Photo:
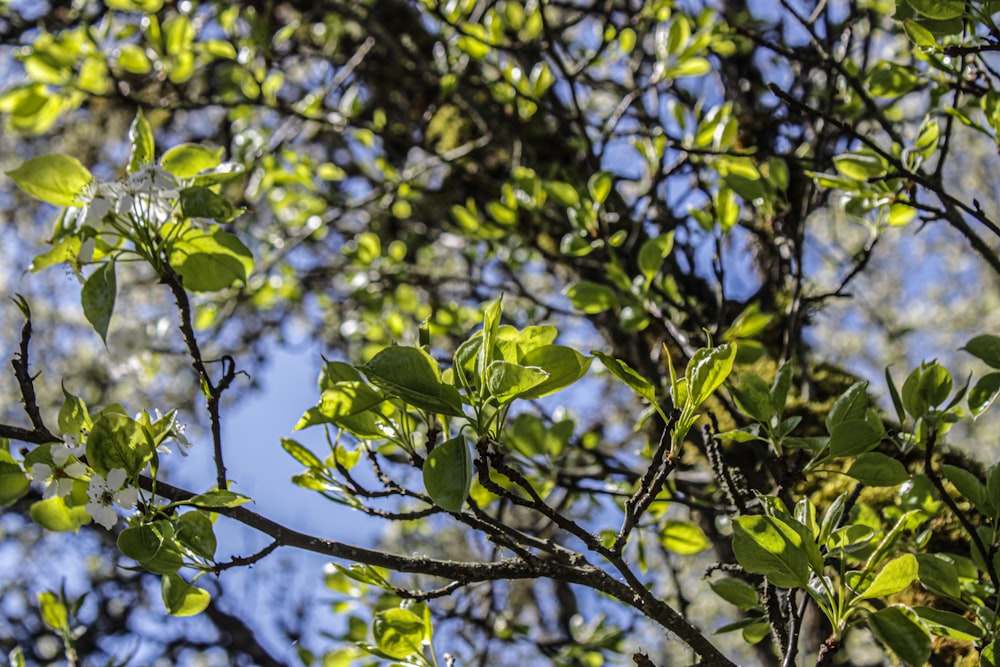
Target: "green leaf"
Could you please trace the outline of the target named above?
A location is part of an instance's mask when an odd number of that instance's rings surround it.
[[[775,413],[771,398],[770,388],[764,380],[753,374],[745,374],[741,377],[739,385],[730,388],[730,392],[742,411],[761,423],[768,424]]]
[[[786,403],[793,379],[793,369],[790,359],[780,366],[776,373],[771,389],[771,395],[772,403],[778,415],[782,415]]]
[[[143,165],[153,164],[155,154],[155,148],[154,139],[151,127],[140,108],[129,130],[130,150],[128,172],[133,172]],[[144,59],[146,55],[140,51]]]
[[[7,461],[0,461],[0,506],[10,505],[28,493],[30,485],[30,479],[19,466],[15,463]]]
[[[996,649],[995,646],[995,642],[992,642],[985,647],[984,647],[980,653],[980,658],[979,667],[998,667],[998,662],[995,653]]]
[[[487,369],[496,358],[496,342],[502,314],[502,302],[503,296],[501,295],[484,310],[484,323],[481,337],[482,341],[476,357],[476,377],[485,391],[486,381]]]
[[[868,616],[867,623],[873,634],[888,647],[903,661],[915,667],[924,665],[931,654],[931,640],[927,629],[921,624],[917,615],[911,608],[901,605],[894,605],[880,610]]]
[[[368,362],[358,368],[376,385],[398,396],[411,405],[431,412],[459,417],[463,416],[461,397],[454,386],[442,382],[438,363],[425,351],[415,347],[391,346],[382,350]]]
[[[389,609],[376,613],[373,620],[372,629],[376,646],[390,658],[400,660],[421,652],[423,642],[426,637],[426,626],[424,620],[408,609]]]
[[[665,520],[662,524],[659,536],[661,546],[667,550],[682,555],[692,555],[703,551],[711,546],[711,544],[701,528],[696,524],[690,521],[672,520]]]
[[[592,175],[588,180],[587,187],[591,198],[598,206],[605,202],[611,191],[613,184],[613,175],[609,172],[601,171]]]
[[[235,219],[242,211],[234,206],[228,199],[206,187],[200,186],[192,186],[180,190],[179,199],[182,215],[186,218],[209,218],[221,223],[228,223]]]
[[[519,397],[526,400],[539,398],[557,392],[581,379],[587,372],[594,358],[584,356],[572,348],[556,345],[543,345],[529,350],[520,358],[520,363],[525,366],[539,368],[548,374],[548,379],[521,393]]]
[[[759,606],[758,592],[756,588],[743,580],[732,577],[727,577],[712,581],[708,583],[714,592],[726,601],[745,611],[753,609]]]
[[[949,557],[943,554],[923,554],[914,554],[918,562],[918,577],[921,585],[937,595],[957,599],[961,597],[962,591],[956,567]]]
[[[170,245],[170,264],[181,278],[184,288],[198,292],[210,292],[227,288],[236,282],[245,283],[253,267],[252,253],[235,235],[218,228],[205,232],[185,224],[176,238]],[[174,228],[170,225],[164,225],[164,236],[168,235]]]
[[[580,199],[579,194],[573,185],[569,183],[558,181],[549,181],[544,184],[543,188],[554,202],[560,206],[566,208],[570,208],[579,204]]]
[[[126,528],[120,533],[117,539],[117,545],[120,552],[127,557],[140,563],[152,560],[164,545],[165,535],[163,531],[164,522],[157,522]]]
[[[761,312],[759,302],[754,301],[747,306],[735,319],[730,327],[724,334],[724,340],[728,341],[743,338],[751,338],[762,332],[774,318],[774,314]]]
[[[344,381],[330,384],[330,388],[324,391],[318,404],[306,412],[296,425],[294,430],[299,430],[308,426],[324,423],[341,424],[344,418],[362,413],[382,403],[386,399],[383,395],[373,389],[365,382],[359,381]]]
[[[737,347],[735,343],[727,343],[714,348],[702,348],[694,354],[687,367],[686,372],[688,403],[693,407],[699,406],[721,386],[731,372],[736,355]]]
[[[829,447],[830,455],[834,457],[845,457],[858,456],[870,451],[876,447],[884,434],[882,430],[877,428],[864,419],[855,419],[842,422],[835,426],[829,440]]]
[[[834,427],[845,421],[863,419],[867,411],[869,404],[867,392],[868,382],[857,382],[850,387],[835,401],[828,414],[825,421],[828,432],[832,434]]]
[[[903,407],[915,418],[920,418],[929,410],[942,403],[946,400],[951,392],[951,374],[942,366],[936,362],[922,363],[909,374],[903,384],[902,396],[903,400]]]
[[[116,60],[117,66],[128,73],[141,75],[146,74],[152,71],[153,66],[143,47],[137,44],[123,44],[116,51]],[[134,171],[135,167],[130,159],[130,170]]]
[[[1000,337],[994,335],[985,334],[974,337],[961,349],[963,349],[977,357],[993,368],[1000,369]]]
[[[131,480],[135,477],[153,457],[155,449],[146,429],[142,428],[136,421],[125,415],[104,411],[95,421],[88,437],[86,449],[89,465],[100,474],[105,475],[114,468],[123,468]]]
[[[942,464],[941,468],[949,482],[954,485],[961,495],[970,502],[980,511],[991,517],[995,512],[991,511],[987,498],[987,492],[986,487],[974,474],[963,468],[947,464]]]
[[[772,517],[760,515],[738,517],[733,524],[733,549],[738,561],[747,571],[766,576],[773,585],[783,588],[806,587],[810,576],[809,559],[801,536],[791,527],[782,521]]]
[[[51,592],[43,592],[38,594],[38,604],[41,618],[44,624],[51,629],[62,634],[70,633],[69,616],[68,611],[65,605],[59,596]]]
[[[115,270],[115,262],[112,260],[98,267],[85,282],[81,292],[81,300],[85,317],[90,322],[105,344],[107,343],[107,334],[116,301],[117,286]]]
[[[35,256],[31,263],[30,270],[33,274],[51,266],[62,263],[75,261],[79,254],[82,243],[80,236],[68,236],[61,239],[57,242],[47,251]]]
[[[648,284],[660,270],[666,257],[671,253],[674,242],[674,231],[645,240],[640,248],[638,256],[638,266]]]
[[[905,467],[900,461],[878,452],[868,452],[858,457],[847,471],[847,475],[859,481],[868,486],[876,487],[893,486],[903,483],[911,478]]]
[[[177,146],[169,150],[161,157],[160,164],[166,171],[181,179],[192,178],[201,172],[213,169],[221,164],[224,148],[212,149],[196,144],[186,143]]]
[[[214,490],[194,496],[187,501],[188,504],[198,507],[211,509],[216,508],[235,508],[248,502],[252,499],[241,494],[226,490]]]
[[[881,60],[871,71],[868,81],[869,90],[874,95],[880,97],[899,97],[912,90],[917,81],[917,76],[911,68]]]
[[[888,170],[888,165],[884,158],[870,151],[865,150],[839,155],[833,158],[834,165],[841,174],[848,178],[858,181],[865,181],[885,175]]]
[[[295,460],[311,469],[325,469],[323,462],[305,447],[296,441],[290,438],[282,438],[281,441],[282,448],[292,456]]]
[[[595,314],[603,312],[613,307],[619,303],[617,293],[610,287],[587,280],[580,280],[567,286],[565,293],[570,299],[574,308],[586,314]]]
[[[6,172],[22,190],[35,198],[61,207],[78,205],[88,186],[94,179],[90,172],[75,157],[59,154],[49,154],[30,159],[14,170]]]
[[[956,613],[925,606],[917,606],[913,609],[928,628],[932,634],[962,641],[976,641],[982,638],[984,633],[982,629],[970,620]]]
[[[164,4],[164,0],[105,0],[106,6],[110,9],[114,9],[124,11],[141,12],[154,14],[160,10]]]
[[[977,417],[987,410],[992,404],[1000,393],[1000,373],[989,373],[978,380],[969,393],[968,400],[969,407],[973,416]]]
[[[903,21],[903,27],[905,32],[911,41],[917,46],[931,48],[935,47],[937,43],[933,33],[912,19],[907,19]]]
[[[457,436],[435,447],[424,462],[423,471],[424,484],[428,494],[437,505],[450,512],[460,512],[469,493],[471,486],[473,470],[469,449],[464,436]]]
[[[362,381],[362,377],[358,371],[351,365],[344,362],[324,360],[324,366],[317,381],[319,390],[322,392],[332,388],[337,383],[347,381]]]
[[[196,615],[205,610],[211,601],[211,596],[206,590],[187,582],[181,577],[175,573],[163,575],[161,583],[161,596],[168,613],[179,617]]]
[[[906,0],[909,5],[918,13],[929,18],[937,20],[946,20],[961,17],[965,12],[965,0]]]
[[[886,563],[868,587],[861,594],[860,599],[870,599],[883,597],[900,592],[918,578],[918,562],[913,554],[905,554]]]
[[[82,429],[90,427],[91,421],[87,407],[83,400],[67,391],[63,383],[62,388],[64,396],[64,400],[59,412],[57,421],[60,431],[64,434],[79,434]]]
[[[489,395],[502,405],[508,403],[516,398],[540,385],[549,379],[549,374],[540,368],[524,366],[500,360],[491,363],[486,369],[485,382]]]
[[[184,513],[178,518],[176,526],[176,538],[183,545],[198,555],[210,560],[214,559],[217,543],[214,533],[213,524],[207,513],[197,510]]]
[[[59,496],[53,496],[31,504],[29,513],[33,521],[44,528],[53,532],[76,531],[91,520],[83,506],[68,506],[65,499]]]
[[[638,395],[651,403],[655,403],[655,389],[651,383],[639,374],[626,363],[611,356],[592,349],[592,354],[602,362],[606,369],[632,389]]]

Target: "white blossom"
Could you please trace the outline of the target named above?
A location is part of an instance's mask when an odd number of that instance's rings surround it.
[[[177,420],[176,413],[171,414],[171,422],[168,428],[170,436],[178,446],[178,451],[181,455],[186,457],[188,454],[185,450],[192,447],[192,443],[188,438],[186,434],[187,425],[182,423]],[[156,450],[163,454],[169,454],[172,450],[162,441]],[[158,409],[154,409],[154,414],[156,421],[160,420],[163,416]]]
[[[115,468],[109,471],[106,478],[96,473],[92,476],[88,488],[88,496],[90,500],[85,507],[88,514],[98,523],[108,530],[112,529],[117,522],[118,518],[115,509],[116,505],[125,509],[129,509],[134,506],[138,498],[138,490],[134,487],[124,487],[128,476],[123,468]]]
[[[53,461],[52,465],[44,463],[35,463],[32,467],[32,477],[34,482],[45,483],[43,498],[49,498],[55,496],[65,497],[71,493],[74,479],[86,474],[87,468],[79,461],[74,458],[82,453],[83,447],[69,447],[65,445],[53,445],[49,451]]]

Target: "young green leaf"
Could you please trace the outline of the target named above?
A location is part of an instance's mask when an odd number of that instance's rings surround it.
[[[82,429],[91,427],[91,421],[87,407],[82,399],[68,392],[63,383],[62,388],[64,400],[59,412],[57,421],[60,431],[64,434],[79,434]]]
[[[253,257],[250,251],[237,236],[217,228],[208,233],[186,225],[170,247],[170,264],[181,278],[183,286],[189,290],[199,292],[210,292],[227,288],[237,282],[245,283],[253,267]],[[164,225],[164,235],[169,234],[173,229],[171,225]]]
[[[868,587],[862,593],[859,599],[870,599],[883,597],[900,592],[918,578],[918,562],[913,554],[905,554],[886,563]]]
[[[856,459],[846,474],[868,486],[876,487],[895,486],[905,482],[911,478],[904,465],[899,461],[879,452],[869,452],[861,455]]]
[[[549,379],[549,374],[540,368],[525,366],[499,360],[493,362],[487,367],[485,375],[485,384],[489,395],[501,405],[508,403],[516,398],[542,384]]]
[[[686,371],[688,402],[693,409],[699,406],[721,386],[731,372],[736,355],[737,347],[735,343],[727,343],[714,348],[702,348],[695,353],[688,365]]]
[[[1000,369],[1000,336],[984,334],[975,337],[969,341],[963,349],[977,357],[993,368]]]
[[[885,432],[873,426],[865,419],[852,419],[837,424],[830,435],[830,456],[838,457],[843,456],[858,456],[875,449]]]
[[[611,173],[604,171],[593,174],[589,179],[587,185],[589,194],[591,198],[598,206],[605,202],[611,191],[613,183],[613,177]]]
[[[881,609],[868,617],[867,623],[873,634],[902,660],[910,665],[924,665],[931,654],[931,639],[927,630],[913,610],[903,605],[895,605]]]
[[[196,510],[184,513],[177,519],[176,537],[179,542],[197,555],[209,560],[214,560],[217,543],[213,527],[213,523],[206,512]]]
[[[739,385],[730,387],[730,392],[743,412],[759,422],[769,424],[771,419],[775,412],[771,397],[770,388],[764,380],[753,374],[745,374],[741,377]]]
[[[185,143],[174,147],[169,150],[161,157],[160,164],[168,172],[178,178],[185,179],[193,177],[201,172],[215,168],[221,164],[224,148],[212,149],[196,144]]]
[[[162,576],[161,589],[161,596],[168,613],[174,616],[186,616],[197,615],[206,609],[211,600],[211,596],[206,590],[187,582],[174,572]]]
[[[709,582],[709,584],[713,591],[723,599],[743,610],[748,611],[759,606],[759,596],[756,588],[743,580],[732,577],[727,577]]]
[[[400,608],[384,610],[376,613],[373,620],[372,629],[376,647],[392,659],[402,660],[420,652],[426,636],[426,628],[424,620],[409,610]]]
[[[672,251],[674,240],[674,234],[672,231],[646,240],[640,248],[638,259],[638,266],[648,284],[659,271],[665,259]]]
[[[194,506],[210,509],[225,508],[233,508],[249,502],[252,498],[227,490],[213,490],[202,494],[197,495],[189,499],[187,503]]]
[[[140,108],[129,130],[130,149],[128,170],[129,174],[136,171],[139,167],[153,163],[155,155],[154,139],[151,126]],[[145,54],[140,50],[140,57],[148,64]]]
[[[434,502],[442,508],[452,512],[460,512],[471,487],[473,469],[469,449],[464,436],[457,436],[435,447],[424,462],[423,477],[425,487]]]
[[[556,345],[544,345],[529,350],[522,356],[519,363],[525,366],[538,368],[548,374],[548,378],[518,395],[523,399],[533,399],[542,397],[559,391],[581,379],[587,372],[594,358],[584,356],[572,348]]]
[[[655,389],[652,384],[624,362],[613,357],[593,349],[592,354],[602,362],[606,369],[632,389],[637,394],[651,403],[655,403]]]
[[[807,587],[810,575],[810,559],[806,552],[806,548],[800,534],[784,522],[772,517],[760,515],[738,517],[733,524],[733,549],[738,561],[747,571],[766,576],[771,583],[782,588]]]
[[[94,180],[93,176],[75,157],[59,154],[49,154],[30,159],[14,170],[6,172],[23,191],[38,199],[60,207],[79,205],[88,187]]]
[[[825,421],[828,432],[832,434],[835,427],[842,422],[850,420],[859,420],[863,419],[867,411],[869,404],[867,392],[868,382],[857,382],[847,389],[835,402],[827,416]]]
[[[389,392],[398,396],[411,405],[431,412],[455,416],[463,416],[461,397],[454,386],[442,382],[438,364],[428,353],[417,347],[391,346],[384,349],[368,362],[359,368],[374,384]]]
[[[987,410],[992,404],[1000,393],[1000,373],[989,373],[978,380],[969,393],[968,402],[970,410],[973,416],[977,417]]]
[[[0,461],[0,506],[10,505],[28,493],[30,485],[30,479],[20,467],[15,463],[11,461]]]
[[[46,626],[55,631],[64,634],[70,632],[69,617],[68,611],[65,605],[59,596],[51,592],[43,592],[38,594],[38,602],[41,619]]]
[[[35,502],[29,507],[29,514],[34,522],[46,529],[55,532],[76,531],[91,520],[84,507],[79,505],[69,506],[64,498],[59,496],[54,496]]]
[[[573,307],[585,314],[597,314],[610,309],[619,303],[617,293],[611,288],[605,285],[586,280],[580,280],[567,286],[565,293],[569,297]]]
[[[107,343],[107,334],[116,301],[117,287],[115,271],[115,262],[112,260],[98,267],[85,282],[81,292],[81,300],[85,317],[92,325],[105,344]]]
[[[683,555],[692,555],[703,551],[711,546],[711,544],[701,528],[696,524],[690,521],[674,520],[665,520],[661,526],[659,537],[661,546],[668,551]]]
[[[142,428],[136,421],[125,415],[104,411],[95,421],[88,437],[86,451],[89,463],[98,473],[105,475],[114,468],[121,468],[125,470],[129,478],[134,478],[154,456],[155,448],[146,429]]]

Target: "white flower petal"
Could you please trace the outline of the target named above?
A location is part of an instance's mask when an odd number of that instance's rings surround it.
[[[52,476],[54,470],[48,464],[42,463],[35,463],[32,467],[32,475],[33,481],[39,482],[44,481]]]
[[[118,490],[123,486],[127,478],[127,475],[124,469],[120,468],[114,468],[108,472],[107,479],[107,487],[112,490]]]
[[[138,490],[132,486],[121,490],[114,495],[114,501],[120,506],[126,509],[132,508],[135,504],[138,498]]]
[[[87,470],[85,465],[78,461],[74,461],[63,468],[64,474],[69,477],[81,477],[86,474]]]

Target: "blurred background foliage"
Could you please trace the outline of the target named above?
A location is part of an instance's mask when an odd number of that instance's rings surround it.
[[[436,0],[39,1],[0,0],[0,170],[35,156],[55,151],[74,155],[102,179],[117,177],[128,152],[128,127],[140,107],[152,123],[159,147],[192,141],[220,147],[242,171],[223,188],[247,212],[228,225],[254,250],[256,271],[247,285],[196,300],[196,324],[209,358],[231,353],[256,386],[276,348],[316,345],[328,355],[360,362],[389,342],[413,342],[425,320],[442,359],[481,321],[480,305],[504,293],[509,324],[558,323],[565,345],[609,351],[661,387],[666,380],[665,353],[680,365],[707,340],[737,340],[747,361],[797,360],[799,393],[808,403],[834,396],[853,372],[877,382],[887,364],[904,372],[922,359],[936,357],[962,376],[957,348],[976,333],[998,329],[998,273],[987,258],[998,240],[973,229],[974,240],[932,202],[910,208],[941,190],[996,216],[996,103],[989,57],[949,58],[913,46],[889,0],[839,2]],[[107,351],[85,324],[72,272],[57,266],[31,275],[32,257],[46,250],[56,211],[34,204],[5,178],[0,181],[0,294],[23,293],[35,313],[34,361],[44,408],[59,407],[59,379],[91,405],[180,406],[197,421],[189,364],[165,294],[141,268],[124,278]],[[650,651],[670,651],[631,617],[599,619],[602,603],[550,582],[492,584],[491,595],[459,595],[442,607],[458,654],[477,656],[466,664],[512,664],[542,657],[564,665],[624,664],[620,640],[628,634]],[[120,658],[132,643],[154,642],[175,665],[198,653],[227,665],[289,660],[307,611],[286,619],[239,618],[238,605],[195,622],[210,637],[202,645],[185,628],[135,619],[149,607],[143,581],[95,557],[104,536],[90,531],[77,562],[92,583],[89,635],[125,637],[91,650]],[[564,405],[542,403],[537,412],[560,441],[552,475],[564,487],[581,516],[607,511],[604,495],[639,471],[652,434],[631,428],[642,406],[597,374]],[[64,555],[65,541],[39,535],[13,507],[3,515],[5,567],[0,644],[32,646],[37,660],[45,663],[44,628],[32,617],[24,567],[49,549]],[[859,137],[918,153],[935,181],[925,194],[887,168],[871,177],[833,159],[859,147]],[[386,541],[457,558],[490,548],[461,535],[443,545],[438,527],[405,523],[384,536]],[[659,542],[648,556],[674,575],[665,594],[679,598],[704,567]],[[4,357],[13,354],[21,321],[13,303],[0,303]],[[248,624],[275,623],[283,648],[242,644]],[[0,378],[3,420],[17,421],[17,385],[7,373]],[[995,448],[989,422],[969,437],[989,459]],[[330,637],[302,638],[301,657],[322,656]],[[930,117],[941,127],[933,147],[915,147]],[[815,173],[834,174],[858,187],[816,187]],[[721,612],[694,607],[689,613],[711,620]],[[930,26],[944,40],[950,27]]]

